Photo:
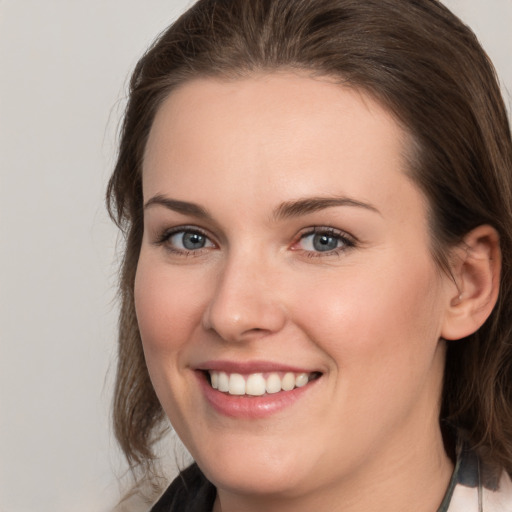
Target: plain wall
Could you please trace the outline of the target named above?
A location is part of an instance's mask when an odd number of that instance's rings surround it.
[[[41,512],[108,511],[118,498],[119,454],[109,428],[109,411],[115,360],[115,333],[116,317],[115,288],[117,263],[115,250],[117,235],[104,210],[104,189],[115,158],[116,132],[124,103],[127,78],[139,56],[156,35],[191,2],[184,0],[0,0],[0,463],[0,512]],[[512,0],[450,0],[445,3],[473,27],[496,65],[504,87],[512,93]]]

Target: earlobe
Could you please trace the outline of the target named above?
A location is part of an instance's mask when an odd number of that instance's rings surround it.
[[[451,340],[461,339],[477,331],[483,324],[492,312],[498,298],[501,267],[501,254],[499,236],[496,230],[488,225],[483,225],[476,228],[466,235],[460,245],[455,248],[452,260],[452,274],[455,281],[450,289],[446,313],[442,326],[441,335],[444,339]]]

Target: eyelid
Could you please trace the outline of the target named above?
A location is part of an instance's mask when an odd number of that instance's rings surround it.
[[[320,225],[316,226],[312,226],[302,229],[296,236],[290,248],[293,251],[302,252],[310,257],[324,257],[338,255],[349,250],[358,245],[359,242],[355,236],[343,230],[331,226]],[[213,248],[219,248],[218,244],[213,236],[206,230],[196,225],[181,225],[168,228],[160,231],[152,243],[159,246],[165,246],[168,251],[180,255],[198,255]],[[183,249],[175,247],[167,243],[171,237],[181,232],[186,233],[196,233],[205,237],[213,246],[202,247],[197,249]],[[304,249],[298,246],[302,240],[316,234],[320,234],[335,238],[342,242],[342,246],[337,248],[325,251],[319,251]]]
[[[297,236],[296,241],[293,242],[291,249],[295,251],[301,251],[308,255],[308,257],[325,257],[334,255],[338,255],[351,249],[358,245],[358,241],[356,237],[345,231],[329,226],[314,226],[303,229]],[[322,234],[336,238],[342,241],[344,245],[328,251],[313,251],[300,248],[296,246],[304,239],[315,234]]]
[[[170,252],[187,255],[193,253],[198,254],[205,250],[209,250],[213,247],[205,247],[194,250],[180,249],[167,244],[171,237],[179,233],[192,233],[199,234],[205,237],[214,247],[218,247],[217,243],[209,232],[195,225],[182,225],[160,230],[153,243],[158,246],[162,246],[166,245],[166,247]]]

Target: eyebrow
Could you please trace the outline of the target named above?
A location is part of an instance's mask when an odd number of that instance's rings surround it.
[[[154,205],[159,205],[185,215],[190,215],[202,219],[213,219],[206,209],[194,203],[172,199],[162,195],[156,195],[151,198],[145,203],[144,208],[145,210]]]
[[[362,208],[382,215],[377,208],[370,204],[347,197],[343,196],[341,197],[313,197],[300,199],[286,202],[281,204],[274,212],[274,219],[282,219],[304,215],[328,208],[334,207],[345,206]]]
[[[297,217],[332,207],[348,206],[362,208],[380,214],[379,210],[370,204],[347,197],[312,197],[289,201],[283,203],[276,208],[273,213],[274,220],[281,220],[292,217]],[[212,220],[212,217],[206,209],[192,202],[182,201],[169,198],[163,195],[156,195],[151,198],[144,204],[144,210],[155,205],[159,205],[176,212],[186,215],[190,215],[202,219]]]

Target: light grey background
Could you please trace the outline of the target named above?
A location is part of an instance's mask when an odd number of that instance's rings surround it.
[[[124,103],[127,76],[148,43],[192,1],[184,0],[0,0],[0,463],[0,512],[40,512],[109,511],[119,496],[117,476],[123,467],[109,427],[109,413],[115,356],[115,329],[116,233],[104,210],[104,189],[115,158],[116,131]],[[446,4],[471,25],[496,64],[504,89],[512,92],[512,0],[446,0]],[[511,94],[506,93],[510,111]]]

